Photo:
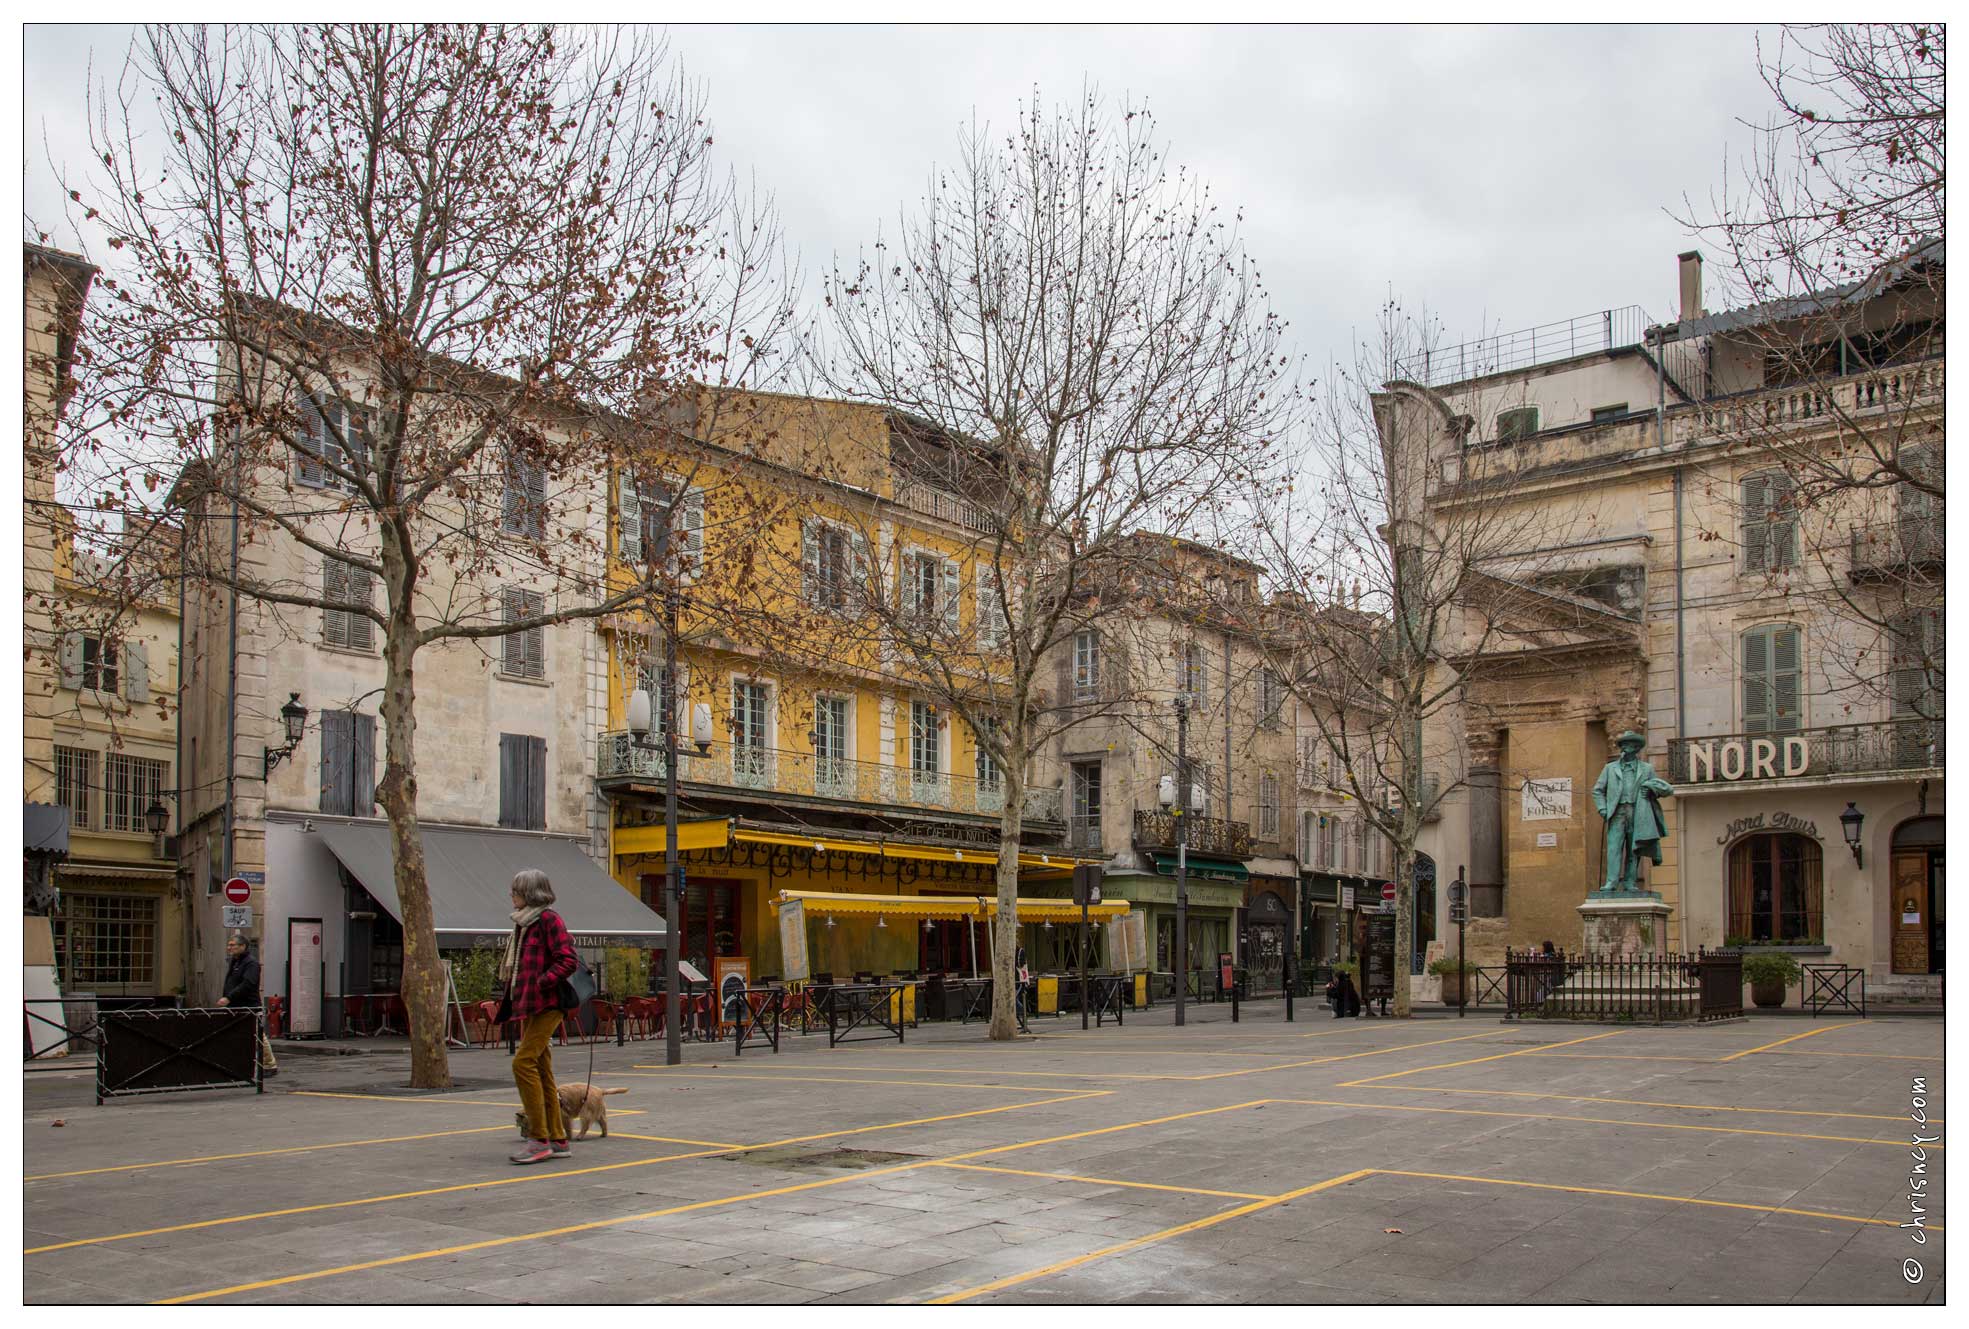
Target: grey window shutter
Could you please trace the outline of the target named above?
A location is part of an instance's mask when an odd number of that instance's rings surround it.
[[[958,565],[954,560],[942,559],[942,599],[943,625],[946,631],[954,636],[960,631],[960,595],[961,579]]]
[[[619,477],[618,492],[619,521],[618,526],[618,557],[622,562],[633,565],[641,563],[643,556],[641,541],[641,507],[633,477],[625,472]]]
[[[346,629],[347,643],[352,649],[367,651],[373,649],[373,622],[365,613],[349,612],[346,616]],[[367,569],[347,565],[348,602],[366,608],[373,605],[372,577]]]
[[[547,786],[546,741],[543,737],[529,737],[528,741],[528,827],[532,829],[546,829],[546,790]]]
[[[823,607],[829,602],[821,581],[820,531],[817,519],[809,517],[802,521],[802,547],[803,599],[808,605]]]
[[[850,544],[854,561],[852,570],[848,575],[848,591],[845,600],[852,606],[858,597],[865,594],[873,579],[874,568],[869,541],[857,530],[850,535]]]
[[[133,703],[144,703],[150,699],[150,676],[147,655],[147,647],[142,643],[133,641],[124,643],[122,667],[122,688],[125,699]]]
[[[84,650],[82,634],[72,632],[63,635],[58,649],[60,685],[64,689],[79,690],[83,687],[84,669]]]
[[[912,617],[921,611],[920,586],[916,564],[918,556],[914,552],[906,551],[901,555],[899,580],[900,608],[905,616]]]
[[[295,479],[302,484],[318,487],[323,485],[326,477],[320,459],[326,427],[320,411],[312,398],[303,396],[299,405],[303,422],[301,439],[295,450]]]
[[[321,745],[319,807],[324,813],[352,815],[351,778],[353,768],[352,715],[345,711],[324,711],[321,716],[320,741]]]
[[[1771,730],[1781,732],[1797,730],[1801,726],[1800,703],[1800,679],[1801,669],[1800,634],[1796,627],[1778,627],[1771,630]]]
[[[499,768],[500,772],[500,800],[499,823],[502,827],[518,827],[522,825],[525,795],[524,785],[526,742],[525,736],[502,734],[500,738]]]
[[[1097,681],[1100,695],[1105,702],[1113,703],[1122,700],[1127,688],[1127,665],[1124,650],[1112,640],[1103,635],[1096,638]]]
[[[348,597],[349,566],[331,558],[323,561],[323,598],[332,604],[347,603]],[[323,635],[325,644],[346,647],[349,643],[349,615],[344,609],[324,609]]]
[[[508,633],[502,640],[502,670],[510,675],[523,676],[525,671],[526,648],[519,633]],[[523,592],[512,589],[502,590],[502,621],[509,626],[523,618]]]
[[[373,814],[375,806],[375,735],[376,716],[358,714],[352,717],[354,725],[352,747],[351,815],[366,816]]]
[[[1771,729],[1770,678],[1770,630],[1767,626],[1749,630],[1742,636],[1742,702],[1744,731],[1748,733],[1766,733]]]
[[[1748,478],[1741,485],[1742,537],[1745,571],[1761,571],[1767,569],[1770,536],[1772,490],[1771,477],[1759,475]]]

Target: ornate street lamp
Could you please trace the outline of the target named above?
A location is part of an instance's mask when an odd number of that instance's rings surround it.
[[[1857,866],[1863,867],[1862,848],[1862,829],[1864,817],[1853,802],[1849,802],[1845,810],[1839,817],[1846,842],[1853,853]]]
[[[288,702],[279,709],[287,742],[282,747],[265,749],[263,756],[263,779],[271,774],[272,769],[289,756],[297,749],[304,735],[308,709],[298,703],[298,692],[292,692]]]

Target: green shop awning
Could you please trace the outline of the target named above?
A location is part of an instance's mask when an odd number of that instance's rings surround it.
[[[1227,881],[1241,883],[1248,879],[1248,871],[1243,862],[1190,854],[1187,859],[1187,874],[1192,879]],[[1175,876],[1177,868],[1176,855],[1153,854],[1158,875]]]

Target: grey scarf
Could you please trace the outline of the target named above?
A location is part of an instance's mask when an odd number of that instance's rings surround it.
[[[526,930],[544,913],[544,906],[530,906],[512,910],[510,916],[515,926],[508,938],[499,967],[498,979],[502,990],[509,992],[520,946]]]

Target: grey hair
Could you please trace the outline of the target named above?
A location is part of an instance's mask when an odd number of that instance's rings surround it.
[[[520,896],[526,907],[544,907],[555,903],[556,895],[545,872],[535,869],[528,869],[517,873],[512,880],[511,889]]]

